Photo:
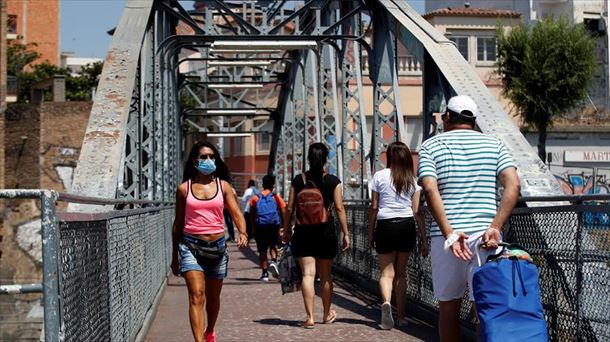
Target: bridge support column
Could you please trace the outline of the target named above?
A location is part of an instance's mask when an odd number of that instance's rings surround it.
[[[387,12],[374,0],[367,3],[371,6],[373,25],[375,29],[373,35],[373,47],[372,56],[369,56],[371,77],[374,87],[374,97],[373,137],[371,145],[371,150],[373,155],[372,162],[373,171],[385,168],[386,160],[381,155],[391,142],[405,140],[402,135],[405,134],[403,114],[400,108],[400,103],[396,65],[396,39],[394,31],[389,26],[391,22]]]

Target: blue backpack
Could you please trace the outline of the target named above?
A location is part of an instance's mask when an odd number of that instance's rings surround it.
[[[277,203],[274,197],[275,193],[271,192],[269,194],[265,195],[258,191],[255,191],[255,193],[259,199],[256,203],[256,221],[258,225],[280,225],[280,220]]]

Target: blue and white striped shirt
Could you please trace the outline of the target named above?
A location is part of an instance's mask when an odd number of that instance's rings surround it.
[[[497,177],[501,172],[510,167],[516,167],[504,144],[498,139],[473,130],[456,129],[433,137],[424,142],[419,152],[419,160],[418,173],[420,182],[425,177],[433,177],[437,178],[438,187],[445,209],[447,217],[453,229],[468,233],[475,233],[487,229],[495,216],[497,211]],[[433,221],[431,229],[431,236],[442,236],[437,223]]]

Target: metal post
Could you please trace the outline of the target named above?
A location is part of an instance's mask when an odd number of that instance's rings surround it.
[[[582,296],[582,289],[583,269],[581,252],[582,243],[583,213],[582,208],[579,208],[577,214],[576,246],[575,248],[576,280],[575,288],[576,292],[576,301],[575,305],[576,317],[576,332],[575,336],[579,339],[581,338],[581,330],[582,312],[581,308]],[[580,200],[576,203],[579,207],[582,203]]]
[[[41,209],[42,244],[43,262],[44,314],[44,334],[46,342],[63,341],[63,337],[60,297],[60,250],[59,245],[60,235],[55,209],[55,203],[58,196],[55,191],[45,190],[40,193]]]

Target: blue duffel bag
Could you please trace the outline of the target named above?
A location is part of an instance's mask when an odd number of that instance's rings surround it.
[[[538,271],[526,250],[516,244],[502,244],[503,248],[500,253],[490,256],[482,267],[473,274],[473,290],[476,308],[480,324],[480,342],[511,341],[548,341],[547,329],[540,297],[539,277]]]

